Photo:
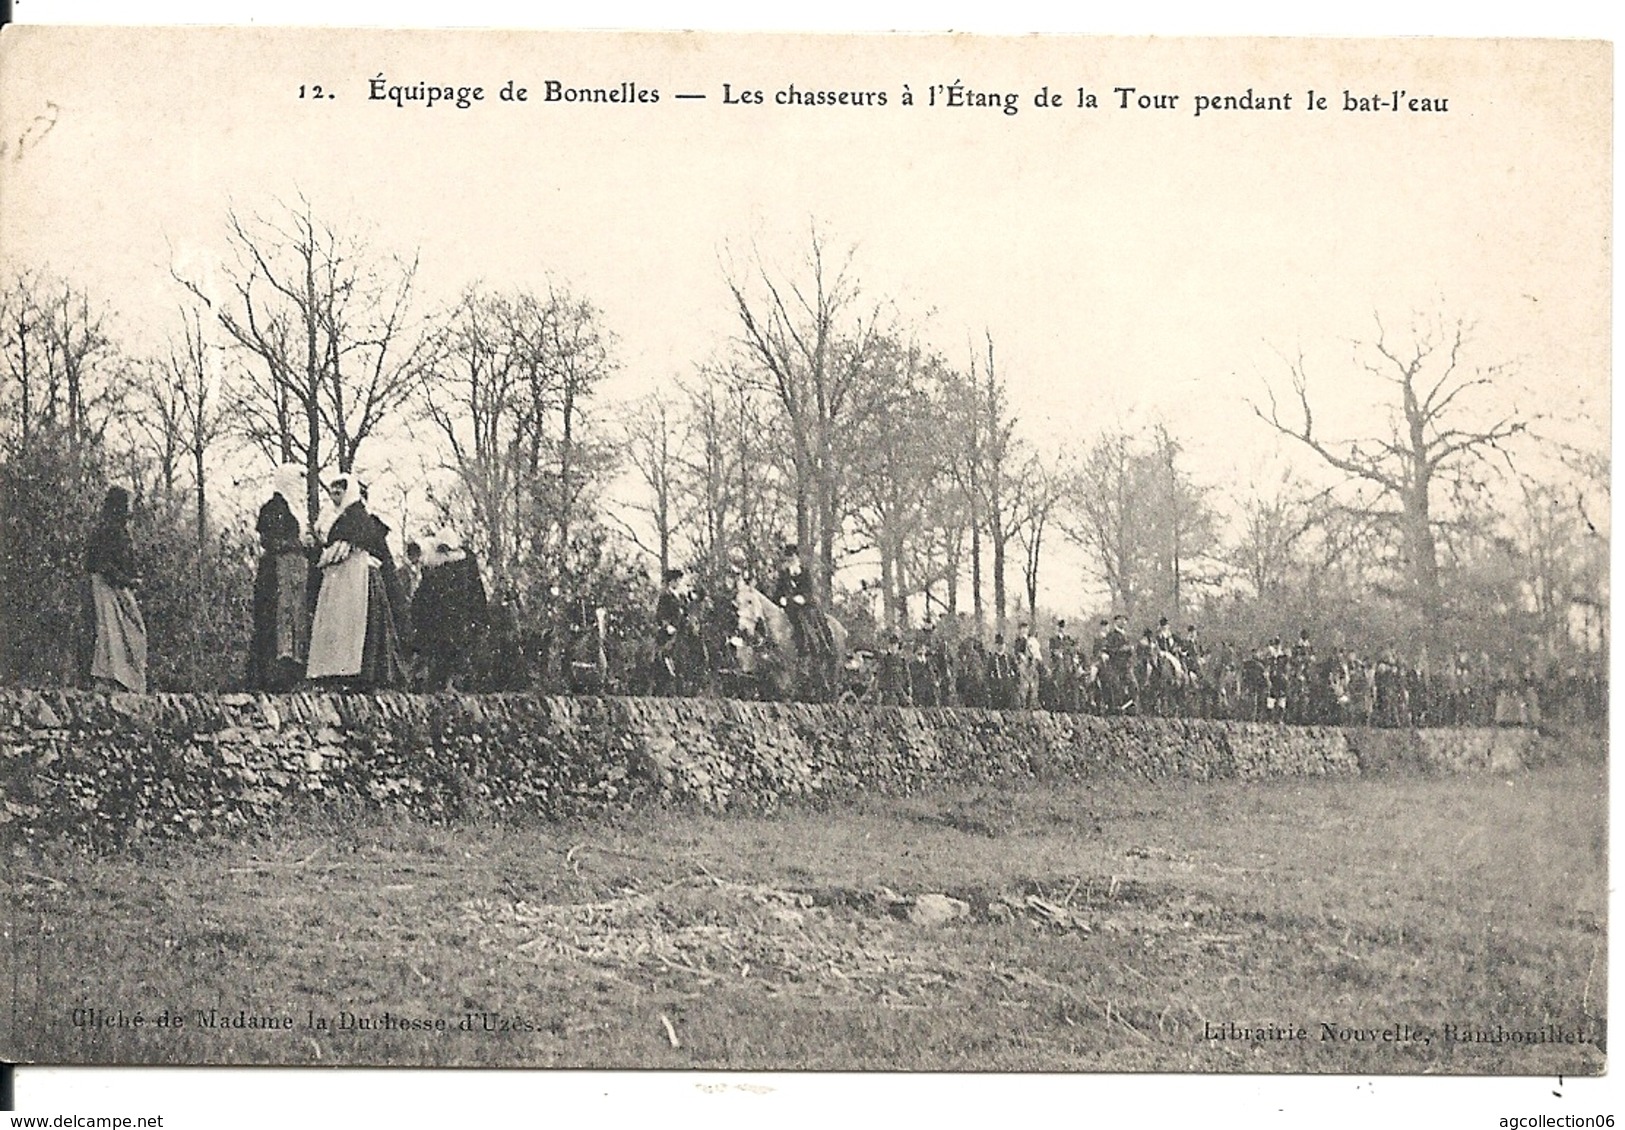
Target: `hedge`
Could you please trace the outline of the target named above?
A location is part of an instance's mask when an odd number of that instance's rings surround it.
[[[1373,771],[1455,772],[1516,769],[1536,753],[1534,734],[1510,730],[1363,730],[1174,719],[1110,719],[1070,714],[762,703],[717,699],[296,693],[141,696],[70,691],[0,690],[0,836],[13,843],[65,838],[92,846],[116,845],[137,837],[213,834],[286,817],[302,809],[399,811],[439,822],[474,816],[555,820],[665,803],[760,811],[794,799],[833,800],[856,791],[904,793],[941,783],[1075,780],[1103,776],[1204,779],[1347,775]]]

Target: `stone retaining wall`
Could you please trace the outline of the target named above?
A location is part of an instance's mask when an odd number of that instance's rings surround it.
[[[402,810],[431,819],[516,816],[547,819],[592,815],[648,803],[688,803],[712,810],[769,808],[785,799],[838,797],[856,790],[902,793],[937,783],[1077,779],[1102,776],[1210,779],[1345,775],[1376,771],[1512,771],[1538,755],[1535,734],[1518,730],[1352,730],[1173,719],[1106,719],[1082,715],[884,707],[842,707],[697,699],[297,694],[285,695],[109,695],[85,692],[0,690],[0,836],[11,842],[64,838],[99,847],[151,836],[213,834],[315,808],[341,815],[358,810]]]

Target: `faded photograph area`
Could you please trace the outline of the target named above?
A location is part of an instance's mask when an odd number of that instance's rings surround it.
[[[0,1060],[67,1064],[272,1064],[780,1070],[1596,1075],[1606,1057],[1612,54],[1604,43],[1519,40],[1232,40],[6,27],[0,47]]]

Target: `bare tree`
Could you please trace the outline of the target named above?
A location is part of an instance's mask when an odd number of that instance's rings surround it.
[[[1037,596],[1044,539],[1052,518],[1062,499],[1065,473],[1044,463],[1037,455],[1032,454],[1015,478],[1013,495],[1015,500],[1016,536],[1023,551],[1023,570],[1029,618],[1037,618]]]
[[[801,277],[776,277],[757,254],[750,270],[728,269],[726,280],[742,330],[740,346],[750,365],[739,374],[776,397],[787,425],[794,490],[797,540],[805,547],[816,547],[811,568],[821,597],[828,599],[843,514],[842,432],[858,423],[869,408],[862,400],[868,359],[883,322],[884,305],[878,303],[859,311],[860,288],[851,273],[852,253],[837,266],[827,261],[824,235],[814,226]]]
[[[636,545],[655,556],[661,576],[671,567],[674,541],[686,515],[678,501],[687,438],[673,418],[671,407],[665,397],[657,392],[648,395],[628,406],[622,418],[623,454],[647,493],[645,501],[623,503],[631,510],[643,516],[652,524],[655,541],[653,549],[646,545],[638,526],[618,518],[617,523]]]
[[[169,373],[165,361],[153,360],[146,365],[146,380],[138,382],[133,401],[137,410],[131,413],[130,428],[134,445],[148,452],[157,465],[157,488],[165,499],[172,499],[176,490],[184,457],[185,416],[182,390]]]
[[[788,507],[783,474],[773,453],[789,445],[781,443],[776,408],[763,402],[764,395],[734,369],[703,370],[698,383],[685,389],[687,430],[684,440],[679,499],[683,522],[695,543],[695,555],[710,576],[721,577],[729,551],[736,548],[745,553],[754,576],[764,576],[773,553],[770,544],[774,532],[782,529]]]
[[[1521,508],[1512,515],[1511,546],[1521,566],[1521,590],[1530,602],[1540,641],[1548,654],[1560,654],[1571,649],[1570,618],[1575,610],[1582,610],[1600,626],[1606,619],[1596,614],[1607,608],[1608,543],[1587,521],[1583,489],[1572,484],[1523,483]]]
[[[606,451],[585,439],[586,412],[598,384],[616,370],[614,334],[604,327],[601,314],[590,301],[552,285],[544,299],[526,295],[514,305],[510,331],[528,391],[522,418],[530,479],[561,546],[569,543],[572,525],[588,490],[606,466]]]
[[[1405,345],[1391,340],[1378,318],[1376,341],[1356,346],[1356,363],[1385,399],[1387,425],[1373,435],[1349,439],[1328,439],[1318,430],[1309,390],[1309,378],[1302,353],[1288,362],[1291,396],[1279,398],[1273,385],[1267,387],[1268,407],[1254,405],[1255,414],[1279,433],[1296,441],[1358,488],[1347,507],[1371,523],[1396,529],[1402,548],[1402,562],[1412,599],[1430,630],[1439,628],[1443,606],[1439,574],[1438,537],[1441,521],[1435,510],[1440,488],[1461,492],[1482,484],[1485,474],[1511,466],[1507,443],[1527,429],[1516,410],[1496,410],[1482,403],[1482,392],[1504,386],[1508,376],[1505,367],[1471,368],[1464,359],[1469,328],[1462,322],[1417,327]]]
[[[1058,519],[1063,533],[1087,553],[1095,576],[1106,585],[1115,606],[1131,617],[1150,607],[1178,616],[1188,608],[1190,585],[1215,581],[1209,567],[1217,547],[1217,522],[1206,489],[1194,481],[1179,463],[1182,447],[1165,426],[1157,423],[1143,439],[1118,428],[1105,432],[1091,445],[1065,487]]]
[[[206,455],[225,430],[227,418],[222,410],[218,367],[213,356],[217,348],[208,341],[200,311],[193,307],[182,311],[182,326],[179,338],[171,338],[167,353],[155,374],[164,386],[161,392],[155,388],[160,406],[159,417],[167,429],[173,427],[178,437],[178,446],[191,460],[197,538],[200,555],[206,547],[208,530]],[[166,447],[166,468],[172,450]],[[166,486],[172,482],[166,469]]]
[[[844,435],[854,527],[880,555],[882,615],[889,626],[902,627],[909,623],[908,599],[939,579],[930,565],[932,551],[929,515],[944,484],[948,454],[944,438],[950,430],[942,389],[949,372],[943,358],[913,342],[886,335],[878,337],[871,352],[862,423]]]
[[[1236,538],[1226,554],[1227,565],[1246,582],[1255,598],[1265,601],[1295,581],[1301,570],[1307,566],[1305,540],[1322,520],[1316,498],[1287,470],[1267,489],[1255,483],[1234,503],[1238,518]]]
[[[1096,577],[1106,585],[1114,605],[1132,618],[1136,613],[1146,581],[1142,535],[1146,529],[1144,518],[1151,500],[1142,460],[1126,433],[1120,430],[1104,433],[1087,451],[1066,488],[1061,528],[1066,537],[1086,552]]]
[[[519,521],[515,509],[518,466],[514,425],[520,393],[520,376],[506,328],[509,315],[503,298],[470,288],[441,319],[429,345],[422,386],[422,410],[444,443],[449,457],[447,465],[457,476],[469,503],[474,528],[468,532],[480,547],[489,566],[499,575],[505,570],[511,551],[512,532]]]
[[[1217,548],[1217,525],[1206,488],[1196,482],[1178,463],[1184,447],[1160,421],[1153,428],[1152,466],[1148,468],[1154,500],[1146,515],[1153,576],[1172,616],[1181,618],[1187,606],[1188,590],[1193,581],[1206,582],[1213,580],[1200,567]]]
[[[410,314],[418,259],[375,254],[362,239],[344,235],[317,216],[311,203],[304,197],[265,216],[227,212],[232,261],[226,268],[228,294],[212,297],[197,280],[175,277],[209,305],[232,340],[252,358],[232,409],[245,436],[279,460],[301,460],[306,466],[308,516],[313,524],[319,512],[321,471],[331,462],[341,471],[351,471],[359,447],[411,396],[423,357],[423,338]]]
[[[610,463],[605,445],[589,441],[585,413],[598,382],[614,370],[610,335],[593,305],[552,285],[544,296],[525,290],[502,294],[471,286],[438,321],[416,360],[419,407],[445,447],[446,466],[457,475],[478,537],[494,574],[502,575],[523,562],[548,562],[557,577],[570,541],[573,520],[585,510],[589,493],[603,478]]]
[[[985,334],[985,361],[973,351],[966,373],[949,380],[947,388],[952,448],[948,468],[964,499],[968,523],[973,613],[979,625],[985,621],[983,541],[991,547],[994,612],[997,629],[1003,631],[1007,599],[1006,566],[1009,544],[1020,522],[1010,506],[1013,470],[1018,464],[1020,446],[1014,436],[1016,421],[1010,411],[1007,392],[997,371],[992,335]]]
[[[16,450],[25,450],[40,432],[49,432],[77,453],[102,442],[130,387],[128,367],[105,325],[105,315],[82,290],[40,272],[25,271],[15,275],[0,297],[0,353],[4,358],[0,396],[8,443]]]

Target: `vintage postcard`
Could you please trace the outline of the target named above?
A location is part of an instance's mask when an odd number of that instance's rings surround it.
[[[1613,48],[1595,41],[9,27],[0,32],[0,795],[6,875],[0,960],[0,1059],[24,1063],[928,1072],[1597,1076],[1606,1069]]]

